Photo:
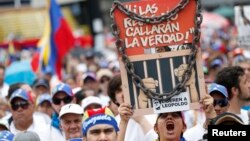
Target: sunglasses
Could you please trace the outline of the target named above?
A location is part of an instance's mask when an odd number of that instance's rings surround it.
[[[57,98],[53,98],[52,101],[55,105],[57,105],[61,104],[61,100],[62,101],[65,103],[63,104],[67,104],[71,102],[72,100],[73,99],[69,96],[67,96],[61,99]]]
[[[29,105],[29,103],[25,101],[22,101],[14,103],[11,105],[11,109],[12,107],[13,111],[17,111],[19,108],[20,107],[25,110],[28,109]]]
[[[222,99],[218,100],[214,100],[214,104],[213,102],[214,107],[217,105],[221,106],[219,107],[224,107],[228,105],[228,100],[226,99]]]

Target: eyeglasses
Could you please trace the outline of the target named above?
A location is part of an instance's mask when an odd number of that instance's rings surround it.
[[[29,105],[29,103],[25,101],[21,101],[19,102],[13,103],[11,106],[11,108],[15,111],[17,111],[19,108],[20,107],[25,110],[28,109]]]
[[[61,99],[57,98],[53,98],[52,101],[55,105],[57,105],[61,104],[61,100],[62,101],[65,103],[63,104],[67,104],[71,102],[72,100],[73,99],[69,96],[67,96]]]
[[[221,106],[219,107],[224,107],[228,105],[228,100],[226,99],[222,99],[218,100],[214,100],[214,104],[213,102],[214,107],[217,105]]]

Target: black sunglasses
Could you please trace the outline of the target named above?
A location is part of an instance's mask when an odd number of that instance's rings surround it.
[[[67,104],[71,102],[72,100],[73,99],[69,96],[67,96],[61,99],[57,98],[53,98],[52,101],[55,105],[57,105],[61,104],[61,100],[62,101],[65,103],[63,104]]]
[[[19,102],[13,103],[11,106],[11,108],[15,111],[17,111],[19,108],[20,107],[25,110],[28,109],[29,105],[30,104],[26,101],[21,101]]]
[[[219,100],[214,100],[214,104],[213,102],[214,108],[217,104],[221,107],[224,107],[228,105],[228,100],[226,99],[221,99]]]

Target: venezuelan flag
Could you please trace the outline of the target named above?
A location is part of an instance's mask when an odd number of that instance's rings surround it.
[[[67,23],[62,14],[59,6],[56,2],[55,0],[50,0],[49,11],[46,17],[45,29],[42,37],[38,43],[38,53],[35,53],[32,60],[31,64],[34,71],[36,72],[40,70],[44,72],[46,69],[50,69],[60,79],[62,78],[61,73],[62,66],[62,62],[64,57],[74,45],[74,41],[75,41],[74,37]]]

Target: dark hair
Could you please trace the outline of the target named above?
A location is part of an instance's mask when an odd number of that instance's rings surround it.
[[[26,83],[18,82],[20,83],[17,83],[10,85],[8,92],[8,96],[7,94],[6,99],[9,99],[14,91],[15,91],[20,88],[22,88],[20,87]]]
[[[119,75],[115,75],[110,81],[108,85],[108,92],[107,90],[108,95],[113,103],[114,103],[119,106],[117,103],[115,96],[116,92],[117,91],[119,90],[121,85],[122,85],[121,76]]]
[[[232,97],[231,88],[234,87],[239,88],[239,85],[240,77],[244,75],[245,74],[243,68],[242,68],[238,66],[234,66],[230,67],[226,67],[219,71],[216,76],[215,80],[215,84],[216,83],[220,84],[226,87],[227,89],[228,94],[228,98],[230,101]]]
[[[0,69],[4,69],[2,70],[5,71],[5,66],[0,64]]]
[[[81,105],[81,101],[87,96],[84,95],[84,91],[82,88],[80,91],[76,92],[74,96],[75,96],[76,100],[76,104],[77,104]]]

